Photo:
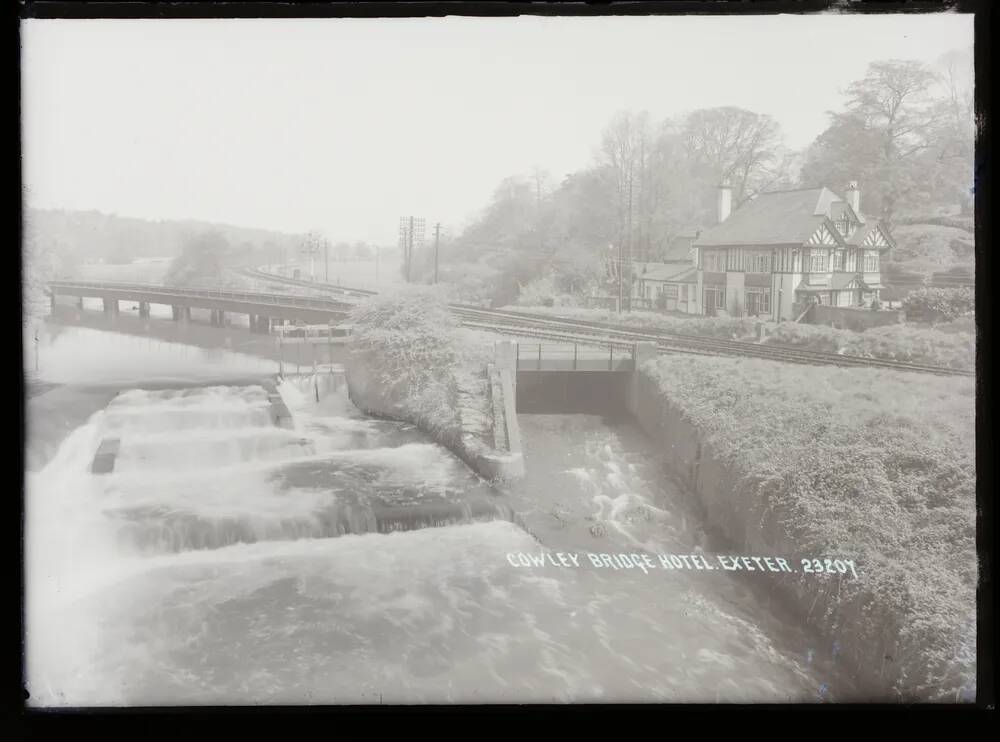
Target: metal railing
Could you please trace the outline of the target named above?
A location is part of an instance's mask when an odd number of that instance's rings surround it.
[[[183,289],[153,284],[139,284],[120,282],[98,282],[52,281],[47,285],[55,293],[71,293],[81,295],[89,291],[108,293],[147,294],[163,297],[224,300],[246,303],[337,311],[353,307],[351,303],[329,299],[282,294],[221,289]]]
[[[277,325],[272,328],[272,333],[286,338],[344,338],[349,336],[352,331],[349,325],[307,325],[303,326],[293,325]]]
[[[600,349],[578,345],[523,344],[517,343],[516,348],[517,370],[554,371],[562,370],[575,371],[634,371],[634,351],[633,347],[613,344],[606,349]]]

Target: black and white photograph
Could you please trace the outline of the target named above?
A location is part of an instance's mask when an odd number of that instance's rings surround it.
[[[976,404],[977,125],[974,14],[955,7],[934,12],[723,15],[414,15],[407,17],[20,17],[23,496],[23,689],[27,709],[254,706],[593,704],[979,704]]]

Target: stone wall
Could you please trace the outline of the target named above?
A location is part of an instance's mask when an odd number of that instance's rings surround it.
[[[524,466],[515,416],[512,423],[504,415],[500,421],[495,420],[493,386],[486,369],[461,369],[455,374],[457,413],[453,422],[443,428],[430,422],[413,409],[411,400],[396,398],[373,378],[369,369],[373,366],[372,351],[348,353],[344,363],[350,400],[362,411],[373,416],[407,421],[415,425],[458,456],[479,475],[488,480],[512,480],[524,475]],[[494,430],[498,422],[504,426],[498,433]],[[498,403],[502,411],[505,403],[502,398]],[[500,447],[497,442],[506,443],[506,447]]]
[[[827,325],[840,329],[846,329],[860,331],[875,327],[902,323],[905,319],[905,313],[900,310],[874,310],[866,308],[848,307],[838,307],[827,305],[815,305],[804,320],[811,324]]]

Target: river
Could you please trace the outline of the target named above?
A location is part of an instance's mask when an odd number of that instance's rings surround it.
[[[239,704],[828,701],[852,699],[857,692],[829,649],[769,599],[766,582],[724,572],[514,566],[507,555],[570,552],[709,553],[718,546],[681,488],[660,468],[653,445],[631,422],[583,415],[519,415],[529,475],[522,483],[496,488],[475,477],[456,457],[407,424],[365,418],[349,403],[341,373],[323,374],[329,392],[317,403],[314,378],[288,378],[277,387],[295,420],[291,430],[272,425],[263,381],[275,373],[275,361],[230,349],[255,340],[245,331],[203,327],[200,348],[190,334],[183,343],[49,321],[40,331],[38,373],[29,367],[28,432],[29,470],[26,476],[27,681],[31,704],[60,706]],[[467,513],[436,527],[379,533],[378,508],[405,508],[430,503],[460,503]],[[113,474],[91,474],[90,463],[101,439],[122,440]],[[471,517],[468,503],[492,503],[480,518]]]

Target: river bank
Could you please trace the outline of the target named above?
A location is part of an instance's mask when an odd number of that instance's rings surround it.
[[[786,557],[797,572],[777,577],[777,584],[806,621],[836,643],[858,678],[896,700],[968,701],[975,694],[977,560],[975,546],[974,381],[918,377],[909,385],[897,374],[866,369],[835,369],[789,366],[762,361],[667,356],[641,366],[632,410],[645,432],[660,443],[667,463],[695,494],[707,517],[731,542],[751,552]],[[825,560],[853,560],[860,575],[827,572]]]
[[[513,408],[511,399],[504,403],[504,392],[498,373],[488,368],[493,359],[489,346],[475,340],[474,334],[460,328],[441,296],[433,291],[411,290],[392,296],[372,297],[351,313],[352,335],[344,361],[351,401],[367,414],[410,422],[456,454],[481,476],[489,480],[516,479],[524,473],[515,419],[504,410]],[[506,395],[513,396],[509,386]]]

